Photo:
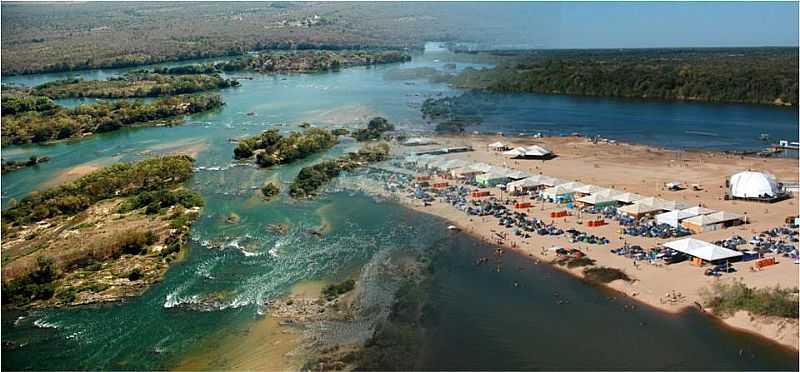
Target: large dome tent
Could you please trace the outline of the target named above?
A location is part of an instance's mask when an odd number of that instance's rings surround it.
[[[735,198],[764,198],[762,197],[772,198],[776,197],[780,193],[780,189],[773,175],[766,173],[751,171],[745,171],[734,174],[730,178],[729,185],[730,195]]]

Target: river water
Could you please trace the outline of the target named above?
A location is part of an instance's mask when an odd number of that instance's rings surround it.
[[[437,267],[430,299],[438,315],[419,365],[429,369],[589,369],[790,369],[797,366],[797,356],[760,338],[729,330],[696,313],[670,317],[641,307],[632,313],[621,310],[624,299],[610,300],[612,294],[513,255],[506,260],[524,269],[497,273],[470,264],[491,248],[466,237],[446,233],[446,222],[356,193],[336,192],[314,201],[294,202],[284,196],[269,205],[260,200],[257,189],[270,179],[287,183],[304,166],[355,147],[353,141],[344,141],[327,154],[268,170],[231,165],[233,144],[228,139],[254,134],[271,127],[293,130],[303,121],[322,126],[355,126],[378,114],[406,129],[431,129],[420,118],[419,105],[425,98],[461,94],[442,84],[383,80],[383,73],[400,65],[352,68],[330,73],[279,75],[250,75],[239,88],[222,91],[226,105],[221,111],[193,115],[181,126],[122,130],[71,143],[3,147],[3,159],[23,159],[33,154],[51,156],[52,161],[2,176],[2,204],[68,178],[71,172],[183,149],[197,153],[198,170],[188,186],[202,194],[207,204],[192,231],[188,256],[170,269],[164,280],[137,298],[115,304],[29,312],[3,311],[2,337],[23,347],[2,352],[2,369],[159,369],[172,367],[223,329],[245,329],[260,318],[263,300],[285,294],[293,284],[308,280],[338,280],[349,275],[384,250],[436,250]],[[494,95],[480,130],[515,132],[590,132],[630,141],[673,147],[707,147],[725,149],[751,149],[763,146],[756,137],[765,127],[774,138],[797,137],[796,110],[740,105],[709,105],[689,103],[662,103],[530,95]],[[444,68],[444,54],[417,56],[401,68],[425,66]],[[4,83],[33,84],[67,76],[63,73],[4,78]],[[702,140],[687,131],[657,129],[687,124],[718,136]],[[273,234],[265,227],[278,222],[292,226],[286,235]],[[77,74],[89,78],[104,78],[120,71],[90,71]],[[554,291],[572,300],[566,308],[552,300]],[[231,212],[242,217],[237,225],[223,223]],[[327,230],[321,238],[307,232],[321,226]],[[517,279],[521,287],[510,286]]]

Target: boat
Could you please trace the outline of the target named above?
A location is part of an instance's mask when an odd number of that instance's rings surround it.
[[[450,225],[446,228],[449,230],[453,231],[457,231],[460,229],[456,226],[454,225]]]

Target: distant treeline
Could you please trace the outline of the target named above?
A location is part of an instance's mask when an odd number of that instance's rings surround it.
[[[31,89],[29,94],[39,96],[46,96],[54,99],[91,97],[102,98],[136,98],[195,93],[221,89],[238,86],[239,82],[235,80],[225,79],[217,74],[200,74],[174,75],[155,73],[137,72],[126,74],[120,77],[106,80],[94,80],[72,79],[58,80],[42,84]]]
[[[220,95],[179,95],[160,99],[147,103],[136,101],[115,101],[81,105],[74,108],[66,108],[48,104],[40,98],[36,97],[17,96],[3,97],[2,102],[3,113],[2,128],[2,144],[13,144],[37,143],[78,137],[97,132],[106,132],[137,124],[178,118],[184,115],[215,109],[224,105]]]
[[[216,63],[215,67],[223,71],[252,71],[268,73],[275,72],[313,72],[335,70],[342,68],[355,66],[381,64],[411,61],[411,55],[396,51],[315,51],[283,52],[261,53],[242,57],[228,61]]]
[[[499,62],[498,67],[491,69],[467,69],[450,81],[460,88],[482,89],[498,92],[520,92],[653,99],[788,105],[796,106],[798,102],[798,50],[794,48],[721,48],[717,49],[670,49],[600,50],[518,51],[487,52]]]

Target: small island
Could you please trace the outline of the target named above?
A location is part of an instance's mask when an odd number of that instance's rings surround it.
[[[277,52],[261,53],[254,55],[250,55],[215,64],[214,67],[223,71],[251,71],[263,73],[307,73],[337,70],[341,68],[403,62],[412,60],[409,54],[397,51],[331,51],[309,50],[307,51]]]
[[[388,158],[390,147],[384,143],[372,145],[366,145],[357,152],[351,152],[332,160],[328,160],[302,169],[294,180],[290,187],[289,193],[294,198],[306,198],[314,196],[320,188],[332,179],[338,176],[343,172],[353,170],[371,163],[385,160]]]
[[[301,133],[293,132],[285,136],[280,134],[277,128],[272,128],[258,135],[241,139],[234,151],[234,158],[239,160],[255,158],[256,163],[262,167],[268,167],[276,165],[289,163],[328,149],[334,146],[338,138],[328,130],[316,128],[310,128]]]
[[[181,95],[163,98],[147,103],[140,101],[122,101],[100,102],[69,108],[44,104],[45,100],[39,97],[15,96],[2,98],[3,121],[2,144],[15,144],[39,143],[87,136],[99,132],[106,132],[136,125],[152,125],[169,121],[175,122],[184,115],[207,111],[218,108],[224,104],[220,95]]]
[[[204,203],[200,195],[181,186],[192,174],[192,159],[184,154],[145,160],[137,163],[116,164],[89,174],[73,182],[41,192],[35,191],[18,202],[11,201],[11,207],[2,215],[2,299],[4,305],[19,307],[49,307],[111,301],[140,294],[152,284],[161,280],[170,263],[176,260],[187,241],[190,228]]]
[[[26,161],[21,161],[9,160],[2,163],[2,173],[4,173],[22,169],[36,165],[50,160],[50,158],[46,156],[40,156],[33,155]]]
[[[114,77],[104,80],[64,79],[45,83],[29,89],[28,94],[36,96],[44,96],[55,99],[92,97],[99,98],[141,98],[196,93],[235,87],[241,85],[238,81],[224,78],[217,74],[165,74],[140,71],[125,74],[119,77]]]

